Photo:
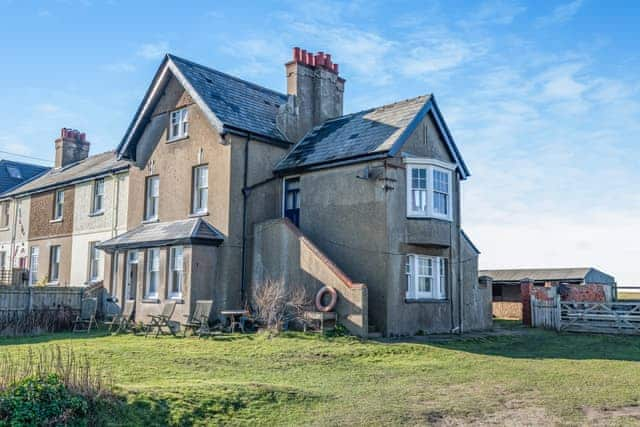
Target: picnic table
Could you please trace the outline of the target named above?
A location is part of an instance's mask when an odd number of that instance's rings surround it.
[[[230,329],[231,333],[234,333],[237,326],[244,334],[245,331],[243,321],[242,323],[241,318],[249,315],[249,311],[245,310],[224,310],[220,312],[222,316],[229,319],[230,323]]]

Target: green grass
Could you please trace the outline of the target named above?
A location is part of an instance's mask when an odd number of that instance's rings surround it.
[[[621,300],[640,300],[640,293],[638,292],[618,292],[618,299]]]
[[[429,343],[365,342],[350,338],[327,338],[295,334],[269,339],[265,336],[249,335],[210,340],[163,338],[155,339],[127,335],[114,337],[100,334],[84,337],[62,334],[20,339],[0,339],[0,351],[18,357],[31,346],[71,345],[78,354],[85,354],[112,373],[119,393],[127,403],[105,409],[105,424],[118,425],[375,425],[420,424],[441,422],[466,423],[487,419],[499,424],[581,424],[587,422],[585,407],[597,411],[632,407],[640,403],[640,338],[563,334],[534,330],[523,330],[508,323],[502,326],[510,334],[505,336]],[[610,418],[611,422],[626,423],[634,418]]]

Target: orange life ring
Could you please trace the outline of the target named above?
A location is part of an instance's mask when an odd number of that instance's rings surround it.
[[[315,301],[315,305],[318,311],[323,312],[328,312],[332,311],[335,307],[337,303],[338,296],[336,291],[333,287],[325,286],[319,290],[316,296]],[[327,292],[331,295],[331,299],[328,305],[323,305],[322,299]]]

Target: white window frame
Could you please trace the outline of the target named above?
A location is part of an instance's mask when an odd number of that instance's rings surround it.
[[[180,109],[172,111],[170,114],[169,129],[169,135],[168,142],[188,137],[188,130],[189,126],[188,117],[188,109],[189,108],[185,107]]]
[[[92,214],[99,214],[104,212],[105,187],[105,178],[99,178],[94,181],[93,189]]]
[[[158,299],[160,283],[160,248],[151,248],[146,250],[146,275],[144,297],[146,299]],[[155,288],[153,292],[151,292],[152,277],[155,277]],[[154,262],[155,259],[158,263]]]
[[[160,181],[158,175],[146,177],[146,182],[145,195],[146,199],[145,204],[145,221],[153,221],[158,219],[159,204],[160,186]],[[153,187],[152,182],[157,182],[157,187],[156,185],[157,192],[153,192]]]
[[[38,281],[39,257],[39,246],[32,246],[29,252],[30,256],[29,257],[29,285],[35,285]]]
[[[435,218],[449,221],[453,221],[452,202],[452,192],[453,176],[456,165],[432,159],[422,158],[405,158],[404,162],[406,166],[406,209],[408,218]],[[435,211],[435,195],[437,192],[434,187],[434,177],[435,171],[446,173],[448,177],[448,188],[446,209],[448,213],[442,214]],[[423,197],[427,198],[422,209],[414,209],[413,204],[413,174],[414,170],[424,170],[426,179],[426,190]]]
[[[57,190],[54,195],[54,204],[53,221],[59,221],[63,219],[64,209],[64,190]]]
[[[134,264],[139,267],[139,250],[131,250],[126,253],[127,260],[126,265],[125,288],[125,300],[133,300],[132,296],[134,295],[132,287],[133,284],[130,279],[131,269]],[[137,286],[138,279],[137,276],[135,281]]]
[[[88,273],[89,282],[94,283],[102,280],[101,267],[102,255],[102,251],[96,247],[99,242],[90,242],[89,245],[89,275]]]
[[[194,214],[206,214],[208,211],[208,198],[209,182],[208,165],[201,165],[193,168],[193,177],[192,212]],[[202,183],[201,176],[203,172],[206,174],[206,179]]]
[[[175,246],[170,248],[170,260],[168,266],[169,270],[168,274],[169,278],[168,282],[168,297],[171,299],[182,299],[184,282],[184,246]],[[174,290],[176,279],[173,275],[177,275],[178,281],[176,289]],[[177,258],[177,253],[180,252],[179,258]]]
[[[60,276],[61,252],[61,245],[53,245],[50,247],[49,262],[49,280],[48,280],[50,284],[55,284],[59,283]],[[53,271],[54,271],[53,267],[55,263],[57,265],[56,272],[56,278],[53,277]]]
[[[412,254],[406,255],[405,274],[407,281],[407,287],[406,298],[409,300],[446,300],[448,289],[447,283],[448,271],[448,262],[447,258],[422,255]],[[419,277],[427,278],[431,280],[431,284],[430,291],[427,292],[419,290]],[[426,270],[419,269],[421,261],[426,264]]]

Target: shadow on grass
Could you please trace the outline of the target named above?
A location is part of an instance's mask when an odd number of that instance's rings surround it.
[[[604,335],[547,331],[530,329],[526,328],[522,333],[512,335],[462,338],[454,340],[448,340],[418,343],[435,347],[484,355],[521,359],[548,359],[640,361],[640,336],[624,336]]]
[[[75,333],[73,332],[57,332],[31,336],[11,337],[0,337],[0,347],[8,345],[22,345],[27,344],[29,345],[61,341],[78,340],[85,340],[106,337],[111,335],[105,330],[101,329],[90,333],[82,332]]]

